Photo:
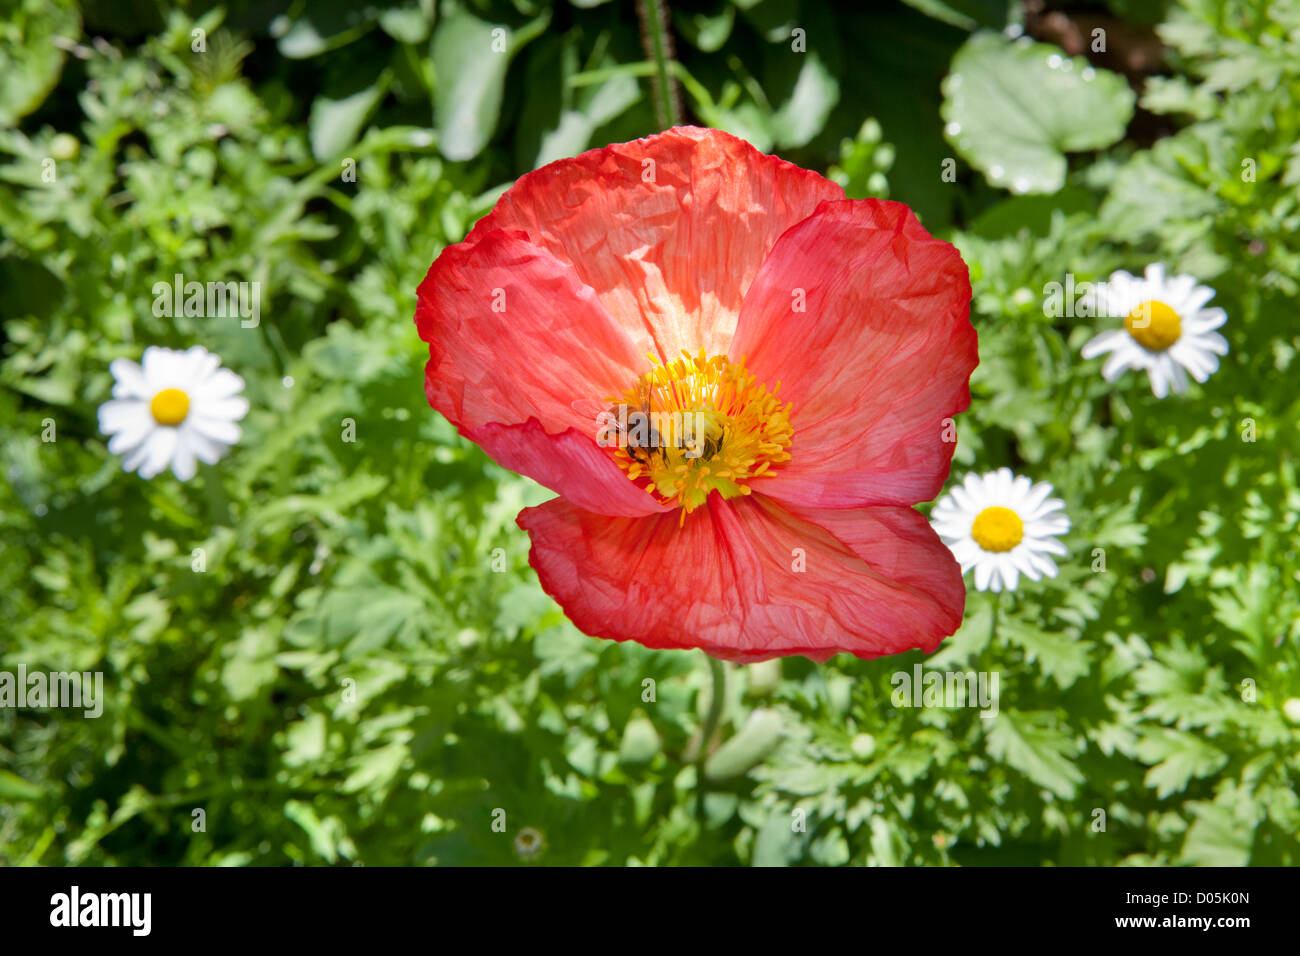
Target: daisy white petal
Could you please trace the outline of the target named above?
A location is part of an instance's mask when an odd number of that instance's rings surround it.
[[[1052,491],[1051,485],[1045,482],[1040,482],[1034,486],[1029,495],[1025,497],[1022,506],[1024,513],[1031,520],[1040,518],[1065,506],[1061,499],[1048,498]]]
[[[1186,393],[1188,386],[1188,380],[1184,367],[1168,356],[1162,357],[1166,374],[1171,378],[1174,392],[1180,394]]]
[[[148,404],[140,399],[113,399],[101,405],[98,411],[98,420],[101,431],[109,435],[134,427],[147,426],[149,419]]]
[[[1034,483],[1027,477],[1014,475],[1009,469],[1003,468],[982,475],[971,473],[936,502],[931,519],[932,526],[952,552],[964,574],[974,570],[974,585],[980,591],[1016,590],[1022,576],[1034,581],[1046,574],[1055,575],[1057,566],[1046,554],[1067,555],[1067,548],[1054,536],[1068,531],[1070,525],[1062,500],[1049,497],[1053,487],[1047,482]]]
[[[192,420],[194,429],[201,435],[212,440],[228,445],[234,445],[239,441],[242,432],[239,426],[229,421],[196,418]]]
[[[177,429],[177,439],[171,462],[172,471],[179,480],[186,481],[194,477],[197,471],[197,465],[196,456],[185,430]]]
[[[198,460],[206,464],[215,464],[224,456],[227,446],[221,442],[208,438],[192,427],[191,423],[186,423],[183,427],[187,444],[194,452]]]
[[[127,399],[133,398],[148,400],[153,394],[145,378],[142,367],[135,362],[124,358],[119,358],[110,363],[110,371],[115,380],[113,391],[114,398]]]
[[[1221,318],[1218,324],[1221,325],[1226,319],[1226,314],[1222,308],[1206,309],[1202,308],[1214,298],[1215,291],[1209,287],[1197,286],[1183,299],[1182,307],[1188,315],[1199,313],[1207,316],[1216,312]],[[1218,326],[1209,326],[1213,328]]]
[[[231,397],[243,390],[245,383],[241,377],[228,369],[219,369],[194,390],[196,397],[205,400],[219,400]]]
[[[192,382],[200,382],[209,380],[213,377],[220,365],[221,361],[219,357],[200,346],[192,346],[185,354],[184,362],[187,378]]]
[[[1055,554],[1059,556],[1068,556],[1069,551],[1060,541],[1049,535],[1056,534],[1065,534],[1069,528],[1058,528],[1041,532],[1039,537],[1026,540],[1023,551],[1028,554]]]
[[[145,442],[145,456],[139,467],[139,473],[142,478],[150,479],[165,470],[172,458],[178,444],[178,433],[176,428],[167,427],[156,429]]]
[[[153,432],[154,426],[150,418],[139,426],[123,430],[113,435],[108,442],[107,448],[110,454],[124,455],[142,446]]]
[[[1030,552],[1027,556],[1027,560],[1035,569],[1039,575],[1055,578],[1059,572],[1056,564],[1042,552]],[[1063,555],[1066,553],[1063,547],[1060,553]],[[1035,581],[1039,577],[1035,575]]]
[[[123,468],[150,480],[169,466],[182,482],[196,475],[198,460],[213,465],[239,440],[242,431],[235,423],[248,413],[248,401],[238,394],[244,383],[238,375],[220,367],[220,358],[198,345],[182,352],[153,346],[146,348],[140,364],[122,358],[109,365],[114,378],[113,399],[100,407],[98,414],[101,431],[110,436],[108,451],[123,456]]]
[[[1143,278],[1137,280],[1120,269],[1099,286],[1098,300],[1106,303],[1108,316],[1123,319],[1123,328],[1103,330],[1085,343],[1080,354],[1087,360],[1110,353],[1101,370],[1103,378],[1111,383],[1129,370],[1146,370],[1154,396],[1161,398],[1188,390],[1187,374],[1202,383],[1219,367],[1206,361],[1200,356],[1207,351],[1223,355],[1228,353],[1228,341],[1214,331],[1228,320],[1224,309],[1206,306],[1215,296],[1214,289],[1199,284],[1191,275],[1168,276],[1162,263],[1152,263],[1146,267]]]
[[[1108,382],[1116,379],[1132,366],[1131,358],[1125,350],[1120,349],[1113,352],[1104,365],[1102,372],[1103,378]]]
[[[1082,348],[1082,358],[1089,359],[1098,357],[1112,350],[1127,334],[1121,329],[1111,329],[1102,332],[1090,339]]]
[[[157,389],[171,385],[176,376],[176,363],[180,354],[174,350],[153,346],[146,348],[143,355],[142,364],[144,375],[151,387]]]
[[[1221,335],[1216,332],[1208,332],[1201,335],[1188,344],[1193,347],[1201,347],[1222,356],[1228,354],[1229,348],[1227,340]]]
[[[1171,348],[1171,354],[1175,361],[1183,367],[1199,382],[1205,382],[1208,378],[1218,367],[1218,358],[1214,354],[1180,342]]]

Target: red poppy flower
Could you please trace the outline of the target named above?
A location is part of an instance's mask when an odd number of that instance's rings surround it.
[[[902,203],[848,200],[834,183],[713,129],[679,128],[551,164],[520,178],[464,241],[443,251],[419,288],[416,325],[430,347],[425,386],[430,404],[496,461],[555,490],[559,497],[519,514],[542,586],[585,633],[660,648],[701,648],[716,657],[744,663],[798,653],[821,661],[842,650],[866,659],[916,648],[933,651],[961,622],[965,593],[958,563],[912,504],[934,498],[948,475],[953,446],[943,421],[966,408],[977,354],[967,269],[953,246],[932,237]]]

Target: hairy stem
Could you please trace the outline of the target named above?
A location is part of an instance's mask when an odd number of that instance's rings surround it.
[[[682,121],[682,110],[672,67],[673,53],[667,7],[664,0],[639,0],[638,4],[643,44],[647,55],[655,65],[653,81],[654,100],[657,120],[662,128],[679,125]]]

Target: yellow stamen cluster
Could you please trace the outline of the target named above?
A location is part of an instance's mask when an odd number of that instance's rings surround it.
[[[695,357],[686,352],[665,366],[652,356],[654,367],[620,398],[610,399],[644,412],[657,425],[651,442],[640,445],[620,443],[614,458],[632,480],[649,479],[645,488],[667,503],[678,503],[684,515],[704,504],[713,490],[727,498],[751,494],[750,481],[772,473],[772,466],[789,460],[787,449],[791,442],[790,405],[778,401],[779,381],[771,392],[739,363],[722,356],[707,356],[703,349]]]
[[[1023,521],[1014,510],[999,506],[991,506],[983,509],[975,518],[971,532],[973,539],[983,550],[991,552],[1004,552],[1012,550],[1023,538]]]
[[[1181,337],[1181,321],[1177,312],[1162,301],[1148,300],[1135,307],[1125,319],[1124,324],[1127,331],[1140,345],[1151,351],[1161,351],[1173,345]]]
[[[190,404],[189,396],[183,391],[175,388],[168,388],[160,391],[152,398],[150,405],[150,411],[157,424],[165,426],[174,426],[180,424],[188,415]]]

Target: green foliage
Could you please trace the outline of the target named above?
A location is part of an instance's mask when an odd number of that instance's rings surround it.
[[[1051,45],[1030,42],[1025,36],[1011,46],[997,33],[982,31],[974,34],[953,59],[951,71],[944,82],[945,98],[942,114],[947,125],[944,132],[962,156],[998,186],[1008,186],[1016,193],[1055,193],[1064,184],[1066,169],[1064,153],[1106,147],[1120,139],[1132,114],[1134,95],[1121,76],[1091,67],[1083,57],[1070,57]]]
[[[0,540],[0,670],[102,670],[104,714],[0,707],[0,862],[36,864],[1090,864],[1300,864],[1300,735],[1294,702],[1300,695],[1300,398],[1292,386],[1300,340],[1300,3],[1183,0],[1158,25],[1169,69],[1146,82],[1139,106],[1170,131],[1155,142],[1123,137],[1132,98],[1118,76],[1047,68],[1048,50],[1004,39],[1006,4],[963,0],[849,7],[810,0],[716,0],[671,14],[685,111],[834,177],[853,195],[901,199],[960,248],[971,270],[980,353],[953,473],[1007,466],[1057,487],[1073,522],[1059,576],[998,598],[971,590],[964,627],[934,655],[732,666],[712,734],[709,668],[701,657],[581,636],[539,587],[514,515],[548,493],[494,465],[426,406],[422,347],[413,330],[414,290],[437,251],[460,239],[514,177],[541,162],[656,130],[652,80],[635,23],[617,3],[514,0],[293,3],[273,19],[261,4],[139,3],[131,23],[109,4],[9,2],[0,48]],[[1109,386],[1078,350],[1105,320],[1047,316],[1047,283],[1096,280],[1158,260],[1215,286],[1232,351],[1208,383],[1160,402],[1135,375]],[[189,483],[124,475],[95,422],[114,357],[203,343],[245,378],[252,408],[233,454]],[[154,315],[152,286],[174,277],[261,282],[262,321]],[[915,667],[998,675],[998,710],[895,706],[892,677]],[[473,58],[500,25],[505,51]],[[1020,174],[1037,195],[1008,195]]]
[[[3,8],[5,16],[0,28],[0,68],[7,80],[0,89],[0,124],[10,125],[39,106],[58,80],[65,56],[64,50],[55,42],[57,37],[75,38],[80,28],[77,7],[69,0],[6,0]]]

